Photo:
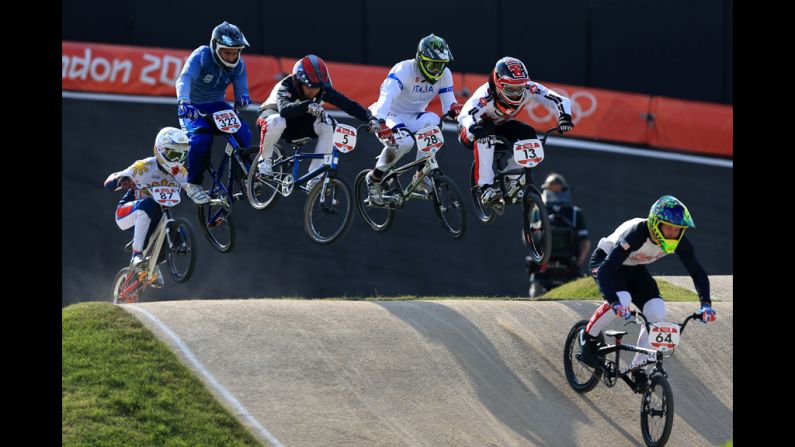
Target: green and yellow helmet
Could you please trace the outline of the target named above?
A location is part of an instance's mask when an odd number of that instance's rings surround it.
[[[439,80],[442,76],[445,68],[448,63],[453,61],[453,57],[445,40],[433,34],[430,34],[422,39],[419,43],[416,58],[420,71],[427,81],[433,84]]]
[[[666,195],[658,199],[651,207],[647,221],[647,225],[650,233],[654,235],[665,253],[674,253],[687,228],[695,228],[695,225],[686,206],[678,199],[670,195]],[[677,239],[666,239],[659,226],[663,223],[680,228],[682,228]]]

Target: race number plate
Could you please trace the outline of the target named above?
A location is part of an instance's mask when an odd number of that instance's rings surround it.
[[[179,188],[167,186],[155,186],[149,188],[153,199],[161,205],[170,207],[180,203],[181,198]]]
[[[430,155],[434,154],[442,147],[444,140],[442,133],[438,126],[430,126],[419,131],[414,135],[417,143],[418,151],[422,152],[426,155]]]
[[[228,109],[212,113],[215,124],[220,131],[227,133],[236,133],[241,127],[240,121],[236,113],[232,110]]]
[[[650,331],[649,340],[650,344],[653,348],[664,352],[674,349],[680,342],[680,337],[681,329],[680,324],[664,322],[659,322],[650,324]]]
[[[334,145],[341,153],[347,153],[351,151],[355,148],[357,137],[357,132],[354,127],[347,125],[338,123],[334,131],[333,140]]]
[[[544,153],[542,143],[537,139],[526,139],[524,140],[520,140],[514,143],[514,160],[521,165],[521,166],[531,168],[536,166],[542,162],[544,158]]]

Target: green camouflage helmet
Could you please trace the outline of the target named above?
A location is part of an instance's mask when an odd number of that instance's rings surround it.
[[[433,34],[430,34],[422,39],[419,43],[416,56],[416,60],[422,74],[431,84],[435,83],[441,78],[447,63],[453,61],[453,57],[445,40]]]
[[[673,253],[676,249],[684,234],[687,228],[696,228],[688,210],[683,203],[673,196],[667,195],[658,199],[651,207],[647,221],[647,225],[650,233],[654,235],[665,253]],[[665,239],[659,225],[663,223],[682,229],[676,239]]]

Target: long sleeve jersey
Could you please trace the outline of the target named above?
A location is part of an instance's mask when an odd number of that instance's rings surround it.
[[[460,124],[467,129],[481,117],[485,118],[499,124],[514,118],[530,103],[537,101],[557,111],[559,116],[564,113],[571,115],[571,104],[569,99],[547,88],[541,84],[533,81],[528,81],[526,86],[527,92],[522,103],[509,114],[503,115],[495,106],[495,93],[491,89],[488,82],[481,85],[465,103],[457,119]]]
[[[398,62],[390,71],[381,85],[379,100],[369,107],[375,117],[385,119],[388,112],[399,114],[415,114],[424,112],[431,100],[438,94],[442,105],[442,113],[446,114],[449,110],[451,105],[457,101],[453,92],[453,85],[452,74],[449,68],[445,68],[440,80],[432,85],[422,75],[414,59]]]
[[[129,189],[122,198],[118,205],[122,205],[130,201],[151,197],[151,193],[148,188],[155,186],[166,186],[179,187],[186,183],[187,172],[184,167],[180,171],[177,175],[172,175],[160,169],[155,157],[153,156],[135,162],[124,170],[110,174],[104,183],[105,188],[110,191],[116,190],[119,186],[118,182],[125,177],[129,177],[137,185],[135,190]]]
[[[610,235],[601,239],[597,247],[608,254],[599,268],[597,277],[607,299],[611,304],[619,301],[617,290],[617,281],[612,279],[617,275],[621,266],[631,266],[649,264],[667,255],[660,246],[652,242],[646,218],[634,218],[623,223]],[[711,304],[709,279],[706,272],[696,258],[693,247],[685,235],[683,236],[674,252],[678,255],[693,281],[700,301],[704,304]]]
[[[341,109],[351,116],[366,122],[371,116],[370,112],[358,103],[346,97],[332,87],[322,89],[320,93],[312,99],[302,99],[302,96],[295,87],[292,74],[275,85],[268,97],[261,105],[259,110],[275,110],[284,118],[292,118],[307,113],[308,105],[313,102],[321,104],[327,102]]]
[[[215,62],[209,46],[204,45],[194,50],[187,60],[176,83],[176,91],[178,100],[188,99],[194,104],[214,103],[224,101],[225,93],[229,83],[233,84],[235,97],[242,95],[249,95],[245,62],[242,55],[238,64],[231,71],[221,67]]]

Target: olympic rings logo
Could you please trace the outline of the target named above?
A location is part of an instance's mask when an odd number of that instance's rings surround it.
[[[593,94],[587,91],[576,91],[573,95],[569,96],[566,90],[562,89],[554,90],[563,96],[569,97],[571,103],[572,117],[573,124],[577,124],[583,118],[593,114],[596,110],[597,106],[597,99]],[[534,121],[540,122],[553,121],[557,122],[558,116],[557,111],[552,111],[540,102],[534,101],[526,107],[527,115]]]

